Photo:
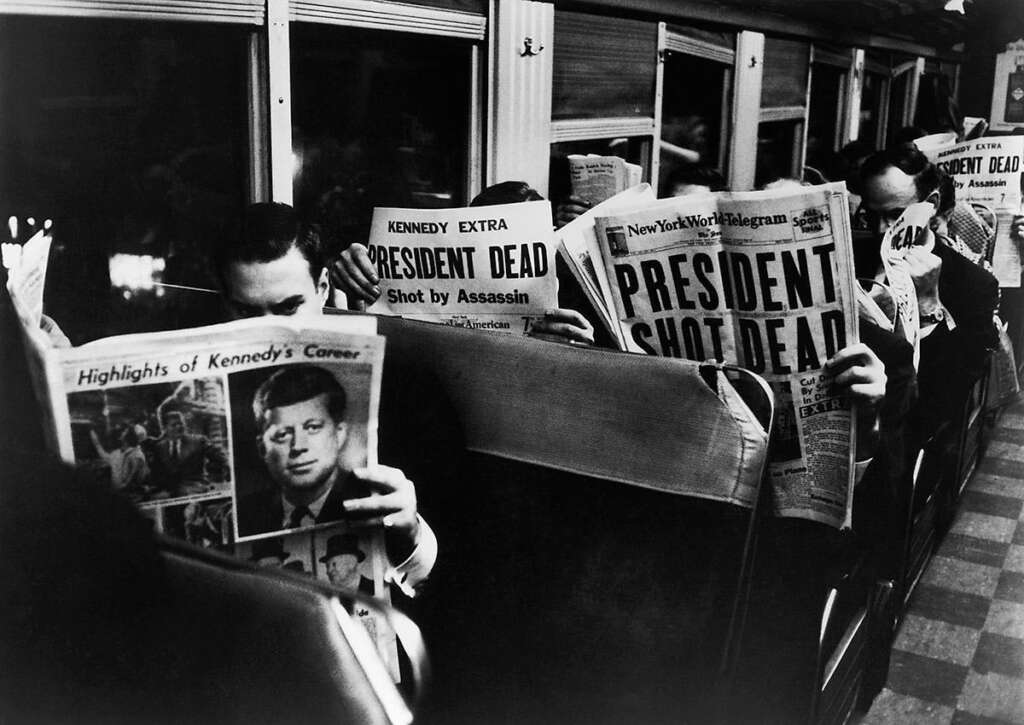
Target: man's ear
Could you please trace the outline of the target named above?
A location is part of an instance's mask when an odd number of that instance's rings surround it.
[[[323,267],[321,271],[316,283],[317,292],[321,305],[323,306],[328,302],[329,286],[329,275],[327,267]]]
[[[346,422],[342,421],[342,422],[335,423],[335,434],[337,437],[339,450],[342,446],[343,447],[347,439],[348,428]]]

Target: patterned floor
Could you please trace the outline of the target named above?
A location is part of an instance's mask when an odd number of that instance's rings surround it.
[[[1007,723],[1024,724],[1024,400],[1005,412],[992,434],[986,456],[968,486],[955,523],[932,560],[910,604],[909,612],[895,641],[887,684],[860,725],[887,725],[891,723],[935,723],[965,725]]]

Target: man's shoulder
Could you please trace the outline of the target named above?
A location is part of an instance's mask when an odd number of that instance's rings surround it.
[[[281,501],[280,493],[276,488],[264,487],[238,497],[235,514],[237,518],[239,536],[248,536],[277,530],[282,528],[283,507]]]

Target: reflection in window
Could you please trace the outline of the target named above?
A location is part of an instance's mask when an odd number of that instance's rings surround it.
[[[164,282],[208,287],[211,283],[203,253],[224,223],[236,217],[247,199],[246,30],[225,25],[21,17],[0,18],[0,67],[7,69],[0,93],[0,214],[52,218],[54,241],[47,281],[46,308],[76,344],[108,334],[177,327],[209,320],[212,304],[198,310],[175,308],[153,288],[136,290],[125,300],[124,289],[113,289],[111,275],[124,267],[110,262],[119,254],[162,260]]]
[[[293,148],[295,161],[294,202],[301,215],[321,224],[324,237],[337,252],[354,241],[366,242],[374,206],[430,208],[460,206],[467,202],[465,184],[469,143],[470,59],[471,45],[466,41],[295,23],[291,27]]]
[[[642,179],[647,182],[650,178],[649,163],[652,137],[631,137],[629,138],[601,139],[555,143],[551,147],[549,185],[549,198],[557,203],[567,198],[571,192],[567,156],[575,154],[584,155],[591,154],[603,156],[617,156],[628,162],[640,165],[643,169]]]
[[[724,145],[728,107],[722,100],[731,96],[731,73],[726,65],[689,54],[668,52],[665,59],[662,116],[662,141],[675,147],[694,152],[698,158],[690,159],[682,152],[665,145],[661,149],[659,179],[662,189],[659,196],[668,196],[664,184],[676,168],[696,160],[702,164],[724,171],[726,160]]]

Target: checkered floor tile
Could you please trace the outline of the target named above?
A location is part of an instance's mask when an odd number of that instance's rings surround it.
[[[924,573],[894,644],[887,685],[875,700],[860,725],[884,725],[889,723],[986,724],[1024,724],[1024,401],[1005,412],[991,436],[986,456],[966,489],[955,522]]]

